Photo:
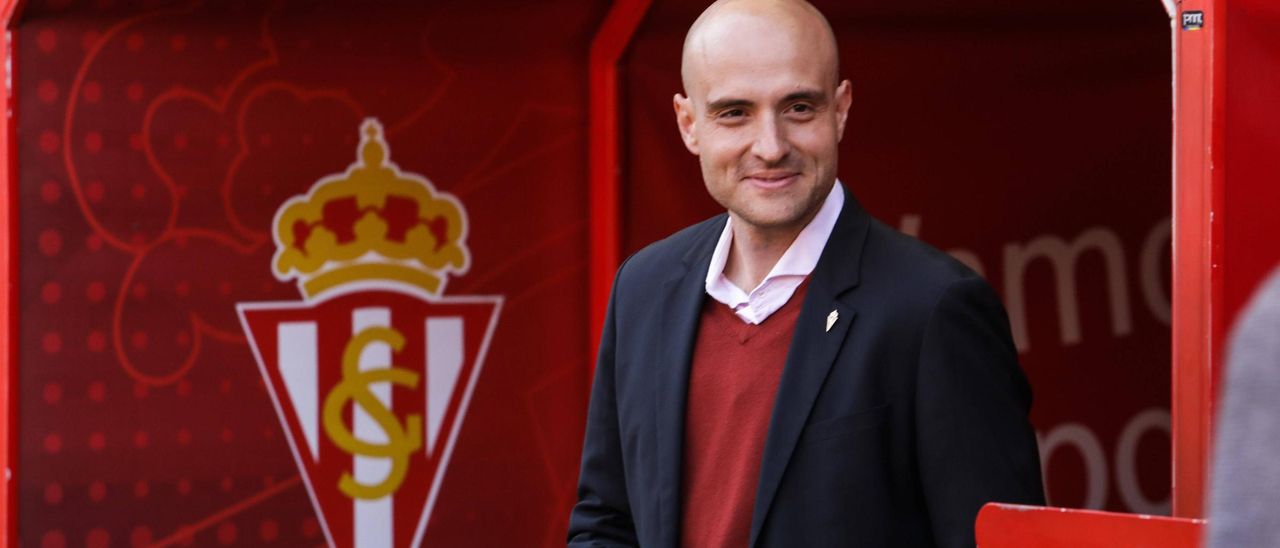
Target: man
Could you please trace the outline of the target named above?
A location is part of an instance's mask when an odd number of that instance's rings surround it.
[[[619,269],[604,330],[590,406],[577,503],[570,519],[569,544],[576,546],[972,546],[975,514],[988,501],[1043,504],[1036,438],[1026,418],[1031,398],[998,297],[981,278],[953,259],[870,218],[836,179],[837,150],[851,101],[850,82],[838,81],[835,37],[822,15],[803,1],[728,0],[710,6],[688,31],[682,60],[683,94],[673,100],[683,142],[699,159],[707,190],[728,212],[692,226],[635,254]]]

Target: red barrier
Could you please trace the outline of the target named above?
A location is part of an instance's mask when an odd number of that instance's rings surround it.
[[[1205,520],[1115,513],[1096,511],[990,503],[980,511],[976,526],[977,545],[983,548],[1097,548],[1122,546],[1128,548],[1194,548],[1198,546]]]

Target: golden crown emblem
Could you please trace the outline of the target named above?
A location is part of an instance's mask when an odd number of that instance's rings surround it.
[[[344,173],[321,178],[305,196],[294,196],[278,210],[274,225],[277,248],[273,262],[274,273],[280,281],[296,280],[307,299],[352,282],[371,281],[406,284],[436,297],[442,292],[449,273],[463,274],[469,265],[469,254],[464,242],[467,230],[466,219],[460,203],[451,195],[437,192],[423,176],[403,172],[392,162],[381,124],[373,117],[363,121],[357,159]]]

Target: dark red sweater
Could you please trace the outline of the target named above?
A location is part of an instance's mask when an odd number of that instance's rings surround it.
[[[685,422],[682,493],[683,523],[681,541],[684,547],[747,547],[763,450],[775,397],[798,316],[807,286],[806,279],[784,306],[758,325],[751,325],[738,318],[729,307],[708,297],[704,305],[691,366]]]

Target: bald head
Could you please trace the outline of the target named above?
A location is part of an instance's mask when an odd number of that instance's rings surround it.
[[[789,245],[801,228],[813,217],[835,184],[839,148],[852,99],[849,81],[839,81],[835,39],[828,23],[816,9],[802,0],[722,0],[709,7],[691,27],[684,45],[682,68],[685,92],[672,97],[677,125],[687,150],[698,156],[708,193],[728,210],[734,221],[735,241],[772,242]]]
[[[827,20],[814,6],[803,0],[719,0],[707,8],[690,27],[683,45],[681,68],[682,83],[686,94],[692,96],[697,95],[708,65],[716,63],[730,50],[741,50],[745,48],[772,49],[783,48],[801,50],[796,52],[809,55],[829,73],[828,81],[834,86],[838,79],[838,53],[834,34]]]

